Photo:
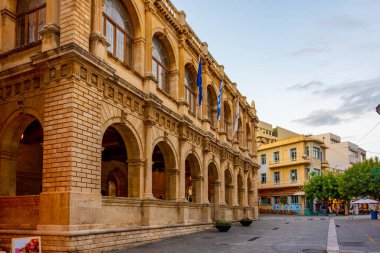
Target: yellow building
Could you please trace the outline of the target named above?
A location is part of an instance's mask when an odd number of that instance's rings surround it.
[[[258,145],[271,143],[276,142],[276,141],[281,139],[293,137],[298,135],[300,135],[296,133],[278,126],[274,128],[273,129],[272,125],[263,121],[259,121],[257,125],[257,129],[256,138]]]
[[[328,164],[325,158],[326,148],[323,142],[315,138],[299,135],[294,137],[283,139],[272,143],[259,145],[258,156],[260,167],[260,182],[259,187],[260,205],[261,211],[267,210],[288,211],[295,211],[299,212],[305,208],[306,204],[305,195],[303,191],[303,187],[310,177],[323,171],[328,168]]]

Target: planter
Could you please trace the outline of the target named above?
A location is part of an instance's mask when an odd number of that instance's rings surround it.
[[[221,232],[227,232],[231,227],[231,225],[215,225],[216,228]]]
[[[251,220],[240,220],[240,224],[243,226],[250,226],[253,221]]]

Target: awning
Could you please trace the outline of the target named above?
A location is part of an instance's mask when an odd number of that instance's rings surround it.
[[[298,191],[296,192],[292,195],[300,196],[304,196],[305,194],[305,192],[303,191]]]

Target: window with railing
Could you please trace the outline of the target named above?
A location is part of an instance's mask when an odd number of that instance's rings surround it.
[[[16,40],[16,46],[18,47],[32,43],[42,39],[41,32],[45,24],[46,16],[46,0],[19,0],[17,7],[17,13]]]
[[[262,154],[260,157],[261,165],[265,165],[266,163],[266,154]]]
[[[297,177],[298,177],[297,173],[297,169],[293,169],[295,170],[291,170],[290,173],[290,179],[292,183],[296,183],[297,181]]]
[[[265,184],[267,182],[266,173],[262,173],[261,176],[261,184]]]
[[[296,161],[297,159],[297,149],[295,148],[291,149],[290,150],[290,157],[291,161]]]
[[[278,151],[276,152],[274,152],[273,155],[273,160],[275,164],[278,164],[280,161],[280,155]]]
[[[279,184],[280,182],[280,172],[274,172],[274,178],[273,176],[274,180],[274,184]]]
[[[318,159],[322,160],[321,159],[321,155],[320,148],[316,147],[313,147],[313,158]]]

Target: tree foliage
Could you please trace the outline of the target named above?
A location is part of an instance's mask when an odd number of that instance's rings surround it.
[[[329,198],[340,198],[348,201],[355,197],[366,196],[371,196],[377,199],[380,199],[380,162],[377,156],[376,158],[367,160],[356,164],[349,168],[342,174],[326,173],[312,177],[310,181],[304,186],[306,197],[313,199],[317,198],[323,201]]]
[[[378,198],[380,194],[380,177],[376,174],[380,167],[380,163],[377,157],[375,159],[371,159],[355,164],[350,168],[345,171],[339,178],[339,192],[344,198],[348,200],[354,197],[365,196],[369,195]]]
[[[321,201],[324,202],[326,199],[331,198],[340,198],[340,197],[338,189],[338,179],[337,175],[331,172],[327,172],[329,173],[325,173],[312,177],[310,180],[306,185],[305,183],[304,189],[306,196],[306,197],[310,198],[314,200],[316,198]]]

